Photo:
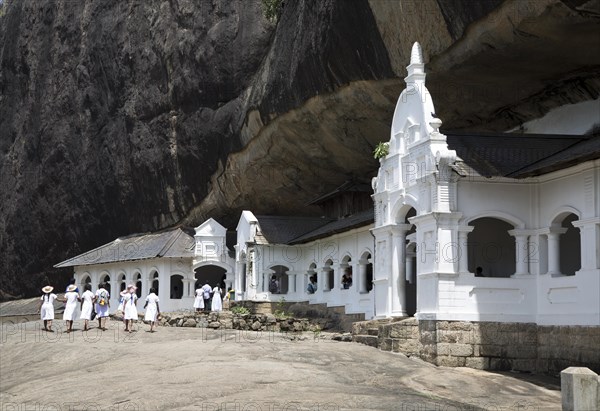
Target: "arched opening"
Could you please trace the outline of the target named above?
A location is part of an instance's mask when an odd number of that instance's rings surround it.
[[[576,272],[581,269],[581,241],[579,229],[571,224],[579,219],[574,213],[570,213],[562,216],[562,221],[556,221],[554,222],[556,223],[560,222],[561,227],[566,230],[559,238],[559,251],[560,273],[567,276],[575,275]]]
[[[315,263],[312,263],[307,271],[306,276],[306,280],[304,286],[306,294],[314,294],[317,290],[317,285],[318,281],[317,270],[316,272],[317,267]]]
[[[404,240],[403,249],[399,250],[401,254],[398,259],[398,264],[400,264],[399,271],[403,273],[404,283],[400,286],[404,289],[398,291],[404,293],[404,309],[407,315],[414,316],[417,310],[416,252],[416,226],[408,220],[416,216],[417,212],[414,207],[410,207],[406,212],[403,219],[402,216],[397,220],[409,228],[404,233]]]
[[[152,289],[153,287],[156,291],[156,295],[160,294],[159,293],[159,276],[158,272],[154,271],[152,275],[151,273],[152,283]]]
[[[373,288],[373,270],[372,257],[370,252],[366,251],[361,255],[359,262],[358,271],[359,269],[357,283],[361,294],[369,293]]]
[[[406,257],[405,261],[406,265],[406,311],[408,316],[414,316],[417,311],[417,282],[418,278],[416,274],[416,266],[417,262],[416,255],[416,243],[412,241],[407,245],[406,252]]]
[[[289,289],[289,277],[287,273],[290,269],[288,267],[281,265],[277,265],[270,268],[272,272],[268,280],[269,284],[269,291],[273,294],[287,294]],[[277,284],[277,288],[276,292],[271,279],[275,278]]]
[[[181,299],[183,295],[183,276],[181,275],[175,274],[170,276],[170,298],[173,299]]]
[[[227,270],[219,266],[213,265],[204,265],[206,266],[199,267],[195,269],[195,289],[201,287],[205,284],[207,284],[212,288],[218,285],[222,289],[223,293],[227,291],[225,283],[226,275]]]
[[[120,273],[118,277],[119,287],[119,291],[121,292],[125,290],[126,286],[126,277],[124,273]]]
[[[416,209],[411,207],[408,211],[405,217],[404,222],[406,224],[411,224],[409,220],[411,218],[416,216]],[[416,232],[416,228],[414,224],[413,223],[411,227],[406,233],[407,238],[410,235],[415,233]]]
[[[468,268],[470,272],[482,277],[509,277],[516,272],[515,238],[508,233],[514,226],[504,221],[497,218],[487,217],[483,217],[472,221],[468,224],[474,227],[473,231],[468,234],[467,240]]]
[[[82,283],[85,287],[86,284],[90,284],[91,286],[91,277],[88,275],[87,275],[83,278]]]
[[[353,284],[353,278],[352,261],[350,256],[345,256],[342,260],[341,268],[342,270],[341,284],[340,285],[341,289],[346,290],[350,289]]]
[[[367,292],[371,292],[373,288],[373,266],[371,254],[369,252],[368,257],[367,257],[369,261],[366,265],[366,282],[365,286]]]
[[[141,298],[142,294],[142,277],[141,273],[138,273],[134,276],[136,289],[136,294],[139,300]]]
[[[242,253],[241,257],[242,265],[241,263],[240,284],[240,291],[242,292],[246,292],[247,286],[247,271],[246,254]]]
[[[111,294],[110,275],[107,273],[102,273],[104,274],[100,276],[100,283],[103,284],[104,284],[104,287],[108,292],[110,296]]]

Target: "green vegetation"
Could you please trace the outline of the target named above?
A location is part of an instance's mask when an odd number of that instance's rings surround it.
[[[248,308],[241,306],[235,306],[231,308],[231,312],[235,314],[244,315],[250,314],[250,312],[248,309]]]
[[[283,0],[262,0],[263,12],[264,16],[270,21],[277,21],[282,7]]]
[[[322,331],[319,325],[316,325],[314,329],[313,330],[314,338],[315,340],[319,340],[321,336],[322,332]]]
[[[285,298],[281,297],[279,301],[276,306],[276,309],[274,313],[274,316],[281,319],[287,318],[291,316],[285,309],[285,302],[286,304]]]
[[[389,143],[385,142],[379,142],[377,146],[375,148],[373,152],[373,155],[375,159],[379,159],[384,157],[388,155],[389,153]]]

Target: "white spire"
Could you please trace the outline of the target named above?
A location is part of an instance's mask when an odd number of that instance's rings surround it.
[[[423,64],[423,60],[421,47],[419,43],[415,42],[412,47],[411,54],[410,64]]]
[[[416,42],[413,45],[411,52],[411,58],[409,66],[407,66],[407,70],[408,74],[405,80],[407,84],[412,83],[424,83],[425,79],[425,75],[423,59],[420,43]]]

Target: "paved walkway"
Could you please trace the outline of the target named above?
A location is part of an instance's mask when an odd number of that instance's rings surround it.
[[[302,334],[300,341],[281,334],[163,327],[151,334],[146,326],[131,334],[123,334],[121,324],[113,321],[105,332],[95,329],[85,334],[81,331],[65,334],[60,320],[54,324],[60,331],[51,334],[41,331],[40,321],[20,324],[3,323],[0,350],[0,410],[42,409],[55,410],[249,410],[404,410],[408,411],[501,410],[560,410],[560,392],[512,377],[463,368],[443,368],[358,344],[338,342],[310,333]],[[82,329],[77,321],[75,329]]]

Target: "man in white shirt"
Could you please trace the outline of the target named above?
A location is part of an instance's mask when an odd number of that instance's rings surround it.
[[[206,311],[210,311],[211,297],[211,295],[212,289],[208,283],[205,283],[202,287],[203,292],[204,304],[204,310]]]

